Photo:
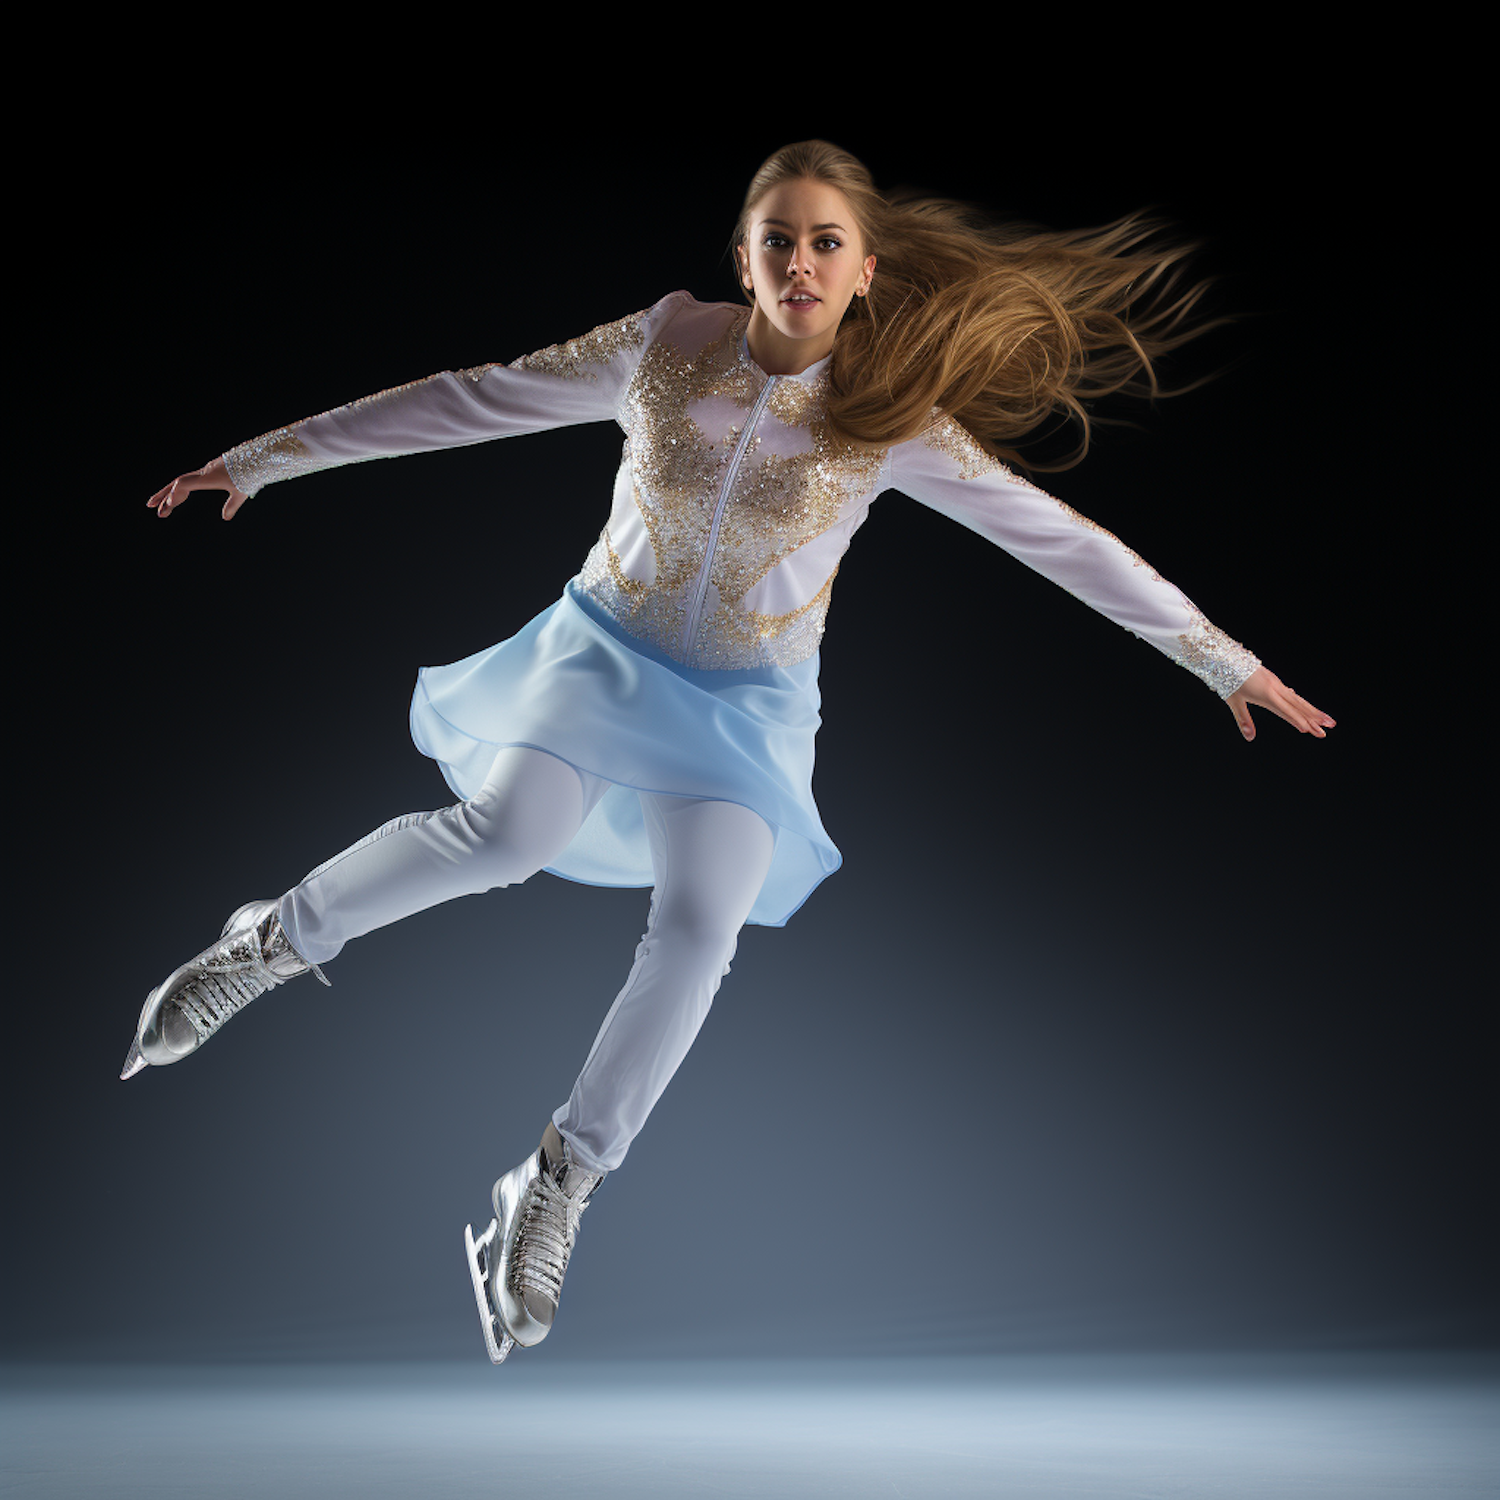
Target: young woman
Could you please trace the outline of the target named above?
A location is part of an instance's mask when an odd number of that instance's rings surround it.
[[[1215,325],[1177,329],[1204,287],[1140,306],[1188,249],[1136,249],[1155,227],[1136,215],[1089,233],[992,224],[952,200],[880,194],[860,162],[831,143],[810,140],[774,153],[751,180],[732,242],[746,306],[671,292],[645,309],[513,362],[434,374],[271,431],[174,480],[146,502],[164,519],[195,490],[227,490],[226,520],[268,483],[351,462],[470,444],[576,423],[616,420],[626,435],[606,526],[562,596],[508,640],[452,665],[421,670],[410,709],[411,733],[461,801],[391,819],[281,895],[239,907],[217,940],[148,994],[121,1077],[189,1056],[253,998],[336,957],[348,940],[442,901],[525,881],[540,869],[586,884],[652,886],[647,930],[567,1101],[556,1109],[533,1153],[494,1183],[490,1226],[464,1240],[491,1360],[548,1336],[583,1209],[626,1152],[698,1033],[747,922],[781,927],[840,862],[811,795],[820,641],[839,560],[880,493],[893,488],[975,530],[1188,669],[1224,701],[1249,739],[1252,702],[1320,739],[1335,721],[1295,693],[1119,539],[1012,471],[1014,444],[1060,411],[1090,429],[1085,400],[1115,391],[1159,393],[1151,359]]]

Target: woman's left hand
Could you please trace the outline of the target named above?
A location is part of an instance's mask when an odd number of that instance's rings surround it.
[[[1336,720],[1309,703],[1293,690],[1285,686],[1277,676],[1262,665],[1225,701],[1233,713],[1245,739],[1254,740],[1255,728],[1250,715],[1249,704],[1254,703],[1269,709],[1304,733],[1310,733],[1319,738],[1326,737],[1324,726],[1332,727]]]

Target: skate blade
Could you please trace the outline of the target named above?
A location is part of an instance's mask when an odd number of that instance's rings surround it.
[[[133,1039],[129,1052],[119,1076],[121,1080],[127,1080],[149,1065],[147,1060],[142,1054],[139,1048],[138,1039]]]
[[[466,1223],[465,1240],[468,1264],[484,1337],[491,1362],[496,1365],[501,1364],[515,1345],[515,1341],[503,1328],[489,1301],[486,1284],[492,1249],[498,1230],[497,1222],[492,1220],[489,1227],[476,1243],[470,1225]]]

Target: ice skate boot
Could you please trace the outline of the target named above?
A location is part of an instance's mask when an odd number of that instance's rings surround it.
[[[468,1224],[465,1231],[466,1250],[483,1332],[492,1363],[501,1364],[514,1346],[531,1347],[549,1334],[581,1214],[607,1173],[591,1173],[575,1164],[554,1124],[549,1122],[537,1152],[495,1182],[492,1194],[495,1217],[477,1242]]]
[[[172,973],[167,980],[148,994],[120,1078],[126,1080],[147,1066],[171,1064],[194,1051],[252,999],[310,969],[326,985],[330,984],[316,964],[309,964],[296,953],[279,921],[279,898],[249,902],[230,915],[218,942]]]

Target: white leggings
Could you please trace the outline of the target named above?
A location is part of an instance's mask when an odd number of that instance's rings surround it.
[[[580,1164],[593,1171],[614,1171],[689,1049],[729,968],[739,933],[769,869],[774,847],[773,827],[759,814],[737,802],[640,793],[655,878],[648,924],[623,987],[608,1011],[569,1099],[552,1117]],[[610,784],[545,751],[508,746],[498,752],[484,785],[474,797],[447,808],[395,818],[320,866],[281,899],[280,917],[292,945],[306,961],[323,964],[337,955],[347,940],[449,899],[523,882],[560,855]]]

